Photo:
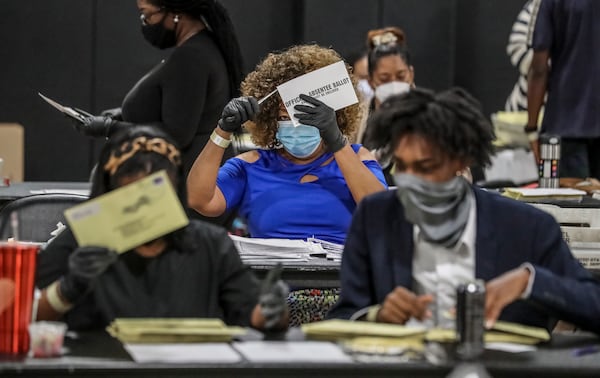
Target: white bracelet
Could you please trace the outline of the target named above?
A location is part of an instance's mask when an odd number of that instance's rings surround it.
[[[216,130],[213,130],[212,134],[210,135],[210,139],[213,143],[222,148],[225,149],[231,144],[231,140],[230,139],[226,139],[222,137],[216,133]]]
[[[56,312],[61,313],[65,313],[70,310],[73,306],[73,304],[67,303],[60,297],[59,290],[59,281],[57,280],[50,285],[46,289],[46,297],[49,304]]]
[[[530,132],[526,134],[529,142],[534,142],[538,140],[539,138],[539,132],[535,131],[537,132]]]
[[[366,315],[365,320],[369,322],[376,322],[378,313],[380,310],[382,306],[380,305],[374,305],[370,307]]]

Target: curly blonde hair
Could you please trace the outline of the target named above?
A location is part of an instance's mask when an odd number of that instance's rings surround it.
[[[281,52],[269,54],[245,79],[241,85],[242,95],[254,97],[260,99],[275,90],[277,86],[302,75],[342,60],[341,56],[332,49],[319,46],[315,44],[294,46]],[[253,121],[249,121],[245,125],[246,129],[250,132],[252,141],[260,147],[272,148],[277,144],[276,135],[278,125],[277,123],[281,101],[279,96],[273,95],[261,104],[261,109]],[[362,110],[358,103],[336,111],[337,122],[341,132],[346,136],[353,135],[361,120]],[[346,62],[346,67],[355,89],[357,84],[356,78],[352,75],[350,66]]]

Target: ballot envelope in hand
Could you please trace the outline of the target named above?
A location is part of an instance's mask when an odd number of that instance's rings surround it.
[[[86,118],[93,116],[93,115],[80,109],[70,107],[62,105],[38,92],[38,95],[53,107],[61,112],[66,115],[84,124]]]
[[[151,175],[127,185],[75,206],[65,211],[65,216],[77,241],[80,246],[98,246],[113,249],[119,254],[188,225],[189,221],[186,214],[166,172],[162,170]]]

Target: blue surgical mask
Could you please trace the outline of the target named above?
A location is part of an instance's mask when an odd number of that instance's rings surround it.
[[[308,125],[302,125],[294,126],[291,120],[287,121],[278,121],[278,130],[276,134],[276,137],[283,146],[284,149],[293,156],[297,158],[305,158],[313,154],[319,146],[321,142],[321,136],[318,128]]]

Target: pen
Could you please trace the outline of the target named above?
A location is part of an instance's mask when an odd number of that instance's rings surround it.
[[[270,97],[277,92],[277,89],[274,90],[262,98],[258,100],[258,104],[261,104]]]
[[[583,347],[574,349],[572,353],[573,356],[578,357],[579,357],[600,352],[600,347],[597,345],[590,345]]]
[[[277,89],[276,89],[269,93],[265,96],[257,101],[259,105],[261,104],[270,97],[277,92]],[[228,116],[230,117],[226,117],[226,118],[227,121],[231,121],[236,118],[233,116]]]

